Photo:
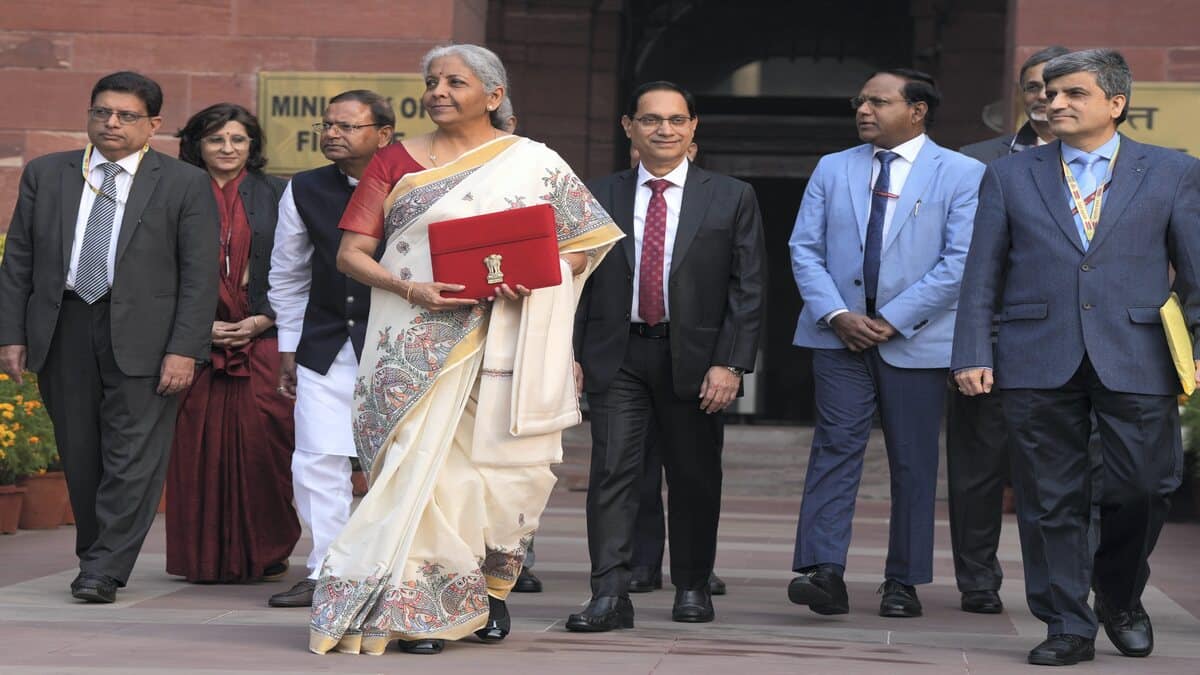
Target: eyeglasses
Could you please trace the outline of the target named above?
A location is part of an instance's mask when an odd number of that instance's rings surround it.
[[[659,128],[665,121],[669,123],[671,127],[682,127],[689,123],[693,118],[692,116],[676,115],[665,118],[657,115],[645,115],[633,118],[644,130],[653,130]]]
[[[145,114],[141,114],[129,111],[120,111],[102,107],[89,107],[88,112],[91,120],[99,122],[106,122],[115,114],[119,122],[123,125],[128,125],[136,123],[139,119],[152,117],[151,115]]]
[[[340,133],[344,135],[348,135],[361,128],[386,126],[378,123],[370,124],[360,124],[356,125],[339,122],[333,123],[321,122],[312,125],[313,130],[319,133],[324,133],[328,131],[332,128],[337,128]]]
[[[1023,87],[1023,92],[1027,94],[1039,94],[1046,88],[1044,83],[1036,82],[1028,82]]]
[[[869,104],[872,109],[879,110],[893,103],[900,102],[877,97],[867,97],[859,95],[848,100],[852,109],[857,110],[865,103]],[[906,104],[912,104],[907,101],[902,101]]]

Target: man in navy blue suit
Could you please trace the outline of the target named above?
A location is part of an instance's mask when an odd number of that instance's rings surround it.
[[[1147,562],[1167,514],[1169,494],[1180,484],[1181,444],[1176,396],[1181,390],[1158,313],[1171,289],[1171,266],[1192,336],[1200,335],[1200,277],[1200,162],[1174,150],[1141,144],[1116,133],[1127,111],[1133,77],[1124,58],[1113,50],[1089,50],[1056,57],[1044,67],[1051,129],[1060,140],[992,163],[985,172],[959,306],[952,363],[958,389],[969,396],[998,390],[1010,437],[1028,603],[1033,613],[1047,625],[1048,638],[1029,653],[1030,664],[1068,665],[1093,658],[1098,620],[1115,646],[1126,656],[1147,656],[1153,648],[1152,626],[1140,599],[1150,574]],[[1088,447],[1093,415],[1097,422],[1103,459],[1099,543],[1093,557],[1087,532],[1092,501]],[[993,315],[998,313],[999,329],[995,347],[990,339]],[[1095,611],[1088,605],[1089,590],[1096,590]]]
[[[852,102],[862,145],[823,157],[809,180],[790,242],[793,273],[804,302],[793,344],[812,349],[817,418],[797,532],[793,569],[801,574],[789,584],[788,599],[821,614],[846,614],[849,602],[843,577],[863,459],[876,408],[880,411],[891,471],[892,505],[888,555],[879,614],[888,617],[915,617],[923,612],[914,586],[932,581],[934,505],[939,449],[939,430],[949,365],[955,310],[983,166],[975,160],[937,145],[925,134],[941,98],[933,80],[924,73],[902,69],[873,74]]]

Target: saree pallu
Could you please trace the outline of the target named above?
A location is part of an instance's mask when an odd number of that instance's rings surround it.
[[[519,301],[499,300],[453,311],[432,312],[378,289],[373,292],[367,338],[355,390],[355,440],[361,463],[370,473],[372,486],[324,560],[311,611],[310,650],[380,654],[392,639],[459,639],[485,626],[490,596],[504,600],[518,576],[525,552],[556,479],[549,467],[562,459],[561,432],[581,419],[573,382],[571,338],[575,305],[585,280],[622,233],[560,157],[541,144],[510,135],[484,144],[448,165],[410,174],[399,181],[385,202],[385,250],[380,264],[401,279],[431,280],[427,227],[432,222],[545,203],[554,206],[560,253],[587,253],[586,271],[574,276],[564,262],[563,283]]]
[[[291,457],[294,441],[292,402],[276,391],[279,363],[276,337],[258,336],[240,348],[213,348],[211,362],[198,370],[192,385],[182,393],[166,483],[167,505],[166,572],[184,577],[191,582],[237,582],[261,578],[268,567],[287,560],[302,532],[292,504]],[[214,191],[221,216],[222,261],[217,320],[236,323],[250,316],[249,297],[241,283],[249,263],[251,231],[238,191],[243,175]]]

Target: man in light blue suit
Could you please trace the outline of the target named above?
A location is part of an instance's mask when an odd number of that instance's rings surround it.
[[[1200,346],[1200,161],[1174,150],[1138,143],[1116,132],[1127,113],[1133,78],[1126,60],[1116,51],[1097,49],[1058,56],[1043,70],[1051,129],[1059,140],[989,164],[982,184],[974,235],[965,272],[952,363],[959,390],[970,396],[998,390],[1009,435],[1028,605],[1047,626],[1047,638],[1027,655],[1031,664],[1061,666],[1094,659],[1098,621],[1115,647],[1125,656],[1146,657],[1154,648],[1153,626],[1141,600],[1150,572],[1147,561],[1167,516],[1170,495],[1179,484],[1182,461],[1177,397],[1181,386],[1158,312],[1172,290],[1171,267],[1195,350]],[[1093,429],[1098,429],[1102,461],[1099,499],[1093,500],[1088,445]],[[1089,534],[1092,501],[1099,503],[1099,543],[1093,554]],[[998,312],[999,332],[994,346],[991,340],[992,316]],[[1094,610],[1087,602],[1094,589]]]
[[[879,614],[890,617],[918,617],[922,611],[914,586],[932,581],[933,524],[939,436],[960,281],[969,244],[983,164],[936,144],[925,135],[941,97],[932,78],[917,71],[898,69],[875,73],[852,101],[862,145],[822,158],[808,183],[790,242],[793,272],[804,303],[793,344],[812,349],[817,419],[797,532],[793,568],[801,574],[789,584],[789,599],[822,615],[849,612],[843,577],[864,453],[877,407],[880,412],[890,465],[892,502],[889,548]]]

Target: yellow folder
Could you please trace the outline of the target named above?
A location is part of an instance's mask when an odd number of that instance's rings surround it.
[[[1191,396],[1196,388],[1196,371],[1192,348],[1192,341],[1177,293],[1172,292],[1166,302],[1160,309],[1160,316],[1172,358],[1185,395]]]

